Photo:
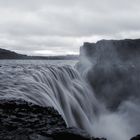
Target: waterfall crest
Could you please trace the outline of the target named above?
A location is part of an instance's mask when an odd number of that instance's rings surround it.
[[[70,66],[50,66],[44,65],[46,66],[26,65],[18,65],[6,66],[7,65],[0,67],[0,75],[1,73],[0,82],[0,98],[9,99],[21,99],[43,106],[53,106],[62,116],[66,122],[68,126],[74,126],[83,129],[87,131],[93,135],[93,121],[99,113],[101,109],[99,109],[101,106],[96,99],[92,91],[89,86],[82,78],[79,73],[75,69]]]

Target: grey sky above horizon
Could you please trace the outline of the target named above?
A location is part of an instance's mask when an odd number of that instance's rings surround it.
[[[56,55],[75,54],[79,54],[79,47],[85,42],[95,42],[101,39],[113,39],[136,38],[140,38],[140,0],[0,0],[0,48],[9,49],[15,51],[19,53],[31,55]]]

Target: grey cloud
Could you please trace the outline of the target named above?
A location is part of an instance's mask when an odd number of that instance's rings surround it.
[[[54,51],[52,48],[56,47],[58,49],[69,52],[72,50],[78,50],[80,43],[81,45],[84,37],[87,40],[98,38],[100,39],[105,38],[114,38],[118,39],[125,38],[138,37],[138,33],[134,35],[135,32],[140,32],[140,12],[139,8],[140,2],[139,0],[132,0],[134,1],[126,0],[78,0],[17,0],[0,0],[0,33],[1,37],[0,42],[0,46],[3,46],[7,48],[20,51],[24,50],[31,50],[30,53],[34,53],[34,50],[50,50]]]

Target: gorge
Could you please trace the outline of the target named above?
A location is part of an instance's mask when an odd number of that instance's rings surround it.
[[[140,108],[140,96],[139,92],[140,84],[140,65],[139,67],[140,40],[138,39],[134,40],[129,39],[125,40],[102,40],[95,43],[84,43],[80,50],[79,62],[74,67],[67,65],[61,66],[57,65],[12,64],[11,65],[3,64],[0,67],[0,75],[1,73],[0,82],[0,116],[2,124],[0,128],[1,138],[14,139],[20,139],[24,135],[24,139],[34,139],[38,140],[53,139],[67,139],[71,136],[75,139],[91,139],[95,140],[100,139],[95,137],[103,137],[108,139],[106,140],[128,140],[132,137],[140,133]],[[26,132],[29,137],[27,137],[23,134]],[[6,129],[8,125],[9,129]],[[8,133],[9,137],[6,137]],[[15,127],[17,124],[18,128]]]

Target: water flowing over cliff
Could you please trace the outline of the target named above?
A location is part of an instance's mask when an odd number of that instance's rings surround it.
[[[67,127],[76,127],[84,130],[92,136],[101,137],[105,137],[109,140],[129,140],[133,136],[140,132],[140,125],[139,127],[140,119],[140,96],[139,92],[140,86],[140,67],[139,63],[140,57],[140,40],[121,40],[117,41],[113,40],[103,40],[96,43],[86,43],[81,47],[80,54],[80,60],[75,67],[67,65],[59,66],[59,64],[54,65],[38,64],[16,64],[8,63],[10,64],[3,63],[0,67],[0,100],[21,100],[26,101],[25,106],[29,102],[44,107],[52,107],[59,112],[65,121]],[[26,117],[28,114],[28,109],[25,109]],[[55,116],[56,112],[49,115],[51,116]],[[43,113],[46,115],[48,111],[48,108],[47,111]],[[57,120],[57,124],[59,127],[59,121]],[[35,106],[35,110],[39,107]],[[37,116],[36,112],[32,112]],[[47,119],[43,120],[49,120],[49,116]],[[44,125],[48,123],[45,121]]]
[[[101,115],[99,120],[97,123],[96,130],[99,126],[99,131],[95,134],[99,133],[106,137],[110,139],[128,139],[132,136],[140,132],[140,125],[139,127],[140,119],[140,75],[139,70],[140,72],[140,67],[139,63],[140,57],[140,40],[138,39],[135,40],[128,39],[124,40],[102,40],[95,43],[86,43],[81,47],[80,54],[80,62],[76,65],[81,74],[85,78],[92,88],[98,101],[103,103],[108,111],[109,111],[108,115]]]
[[[22,99],[28,102],[31,102],[38,105],[45,106],[51,106],[55,108],[63,117],[69,127],[74,126],[85,130],[93,135],[93,131],[92,127],[94,119],[100,112],[101,105],[98,102],[94,96],[90,88],[84,81],[76,70],[70,66],[45,66],[25,65],[3,65],[0,69],[0,75],[1,73],[0,82],[0,99]]]

